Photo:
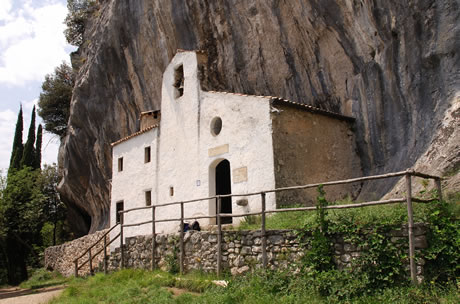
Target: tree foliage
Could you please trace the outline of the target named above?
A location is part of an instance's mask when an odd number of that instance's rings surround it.
[[[40,168],[41,166],[41,160],[42,154],[41,156],[42,144],[42,128],[41,123],[38,127],[36,139],[35,150],[35,162],[33,167],[36,168]]]
[[[57,166],[55,165],[45,165],[41,172],[40,181],[43,195],[44,195],[43,207],[44,219],[44,225],[42,229],[42,233],[43,244],[45,247],[49,246],[53,246],[63,242],[70,236],[68,228],[65,221],[66,220],[67,210],[65,205],[61,200],[57,188],[60,178],[58,174]]]
[[[22,140],[23,134],[23,116],[22,105],[18,114],[18,116],[15,131],[15,135],[14,137],[12,151],[10,161],[10,166],[11,170],[13,168],[18,169],[20,168],[20,164],[23,153],[23,144]]]
[[[45,80],[42,85],[42,92],[40,95],[38,105],[38,115],[41,116],[45,124],[45,130],[62,137],[66,134],[67,127],[70,111],[70,104],[72,96],[72,91],[74,84],[73,70],[69,65],[64,62],[58,67],[56,67],[54,73],[45,76]]]
[[[87,21],[90,16],[95,10],[97,6],[97,0],[68,0],[67,2],[68,14],[64,22],[67,27],[64,33],[68,43],[80,47],[83,43],[83,37],[85,30],[85,26]]]
[[[33,168],[36,162],[35,158],[36,156],[36,150],[34,146],[36,137],[35,136],[35,107],[34,105],[31,116],[31,121],[29,129],[28,134],[27,140],[24,146],[24,149],[21,161],[20,163],[21,167],[28,166]]]
[[[39,263],[39,252],[43,250],[43,240],[49,236],[42,233],[44,224],[53,227],[52,238],[54,245],[57,238],[56,233],[59,223],[63,223],[65,218],[65,211],[56,190],[58,179],[56,166],[46,166],[41,170],[41,156],[42,128],[39,126],[35,135],[35,107],[33,107],[27,142],[23,147],[22,140],[23,119],[21,106],[16,125],[16,131],[10,163],[15,165],[10,167],[6,179],[0,171],[0,283],[18,284],[28,277],[27,268],[31,266],[36,267]]]
[[[4,189],[0,200],[0,255],[5,263],[0,263],[0,282],[2,271],[8,273],[8,284],[16,284],[27,279],[27,267],[37,267],[40,262],[39,255],[45,247],[61,243],[69,239],[70,235],[66,222],[66,209],[59,197],[56,188],[59,179],[56,165],[50,166],[45,165],[42,170],[25,167],[19,170],[13,169],[9,171],[7,185],[1,180],[0,189]]]
[[[29,167],[25,167],[20,170],[13,169],[9,171],[7,186],[3,193],[2,202],[0,212],[2,214],[0,226],[4,236],[1,243],[6,256],[7,264],[8,282],[16,285],[27,278],[27,262],[29,258],[35,254],[33,244],[36,244],[40,234],[36,234],[41,230],[42,220],[42,212],[41,208],[43,200],[43,195],[39,186],[38,179],[40,172]],[[33,265],[39,259],[34,259]]]

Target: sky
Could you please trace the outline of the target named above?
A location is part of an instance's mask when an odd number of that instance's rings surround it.
[[[69,54],[76,48],[67,44],[63,32],[65,28],[63,22],[67,14],[66,0],[0,0],[0,170],[4,171],[8,167],[10,158],[15,126],[19,109],[22,103],[24,115],[24,142],[26,138],[30,122],[30,117],[33,105],[37,103],[45,75],[53,72],[55,68],[64,61],[70,62]],[[43,156],[42,163],[50,164],[57,161],[57,153],[59,145],[59,138],[49,133],[44,133],[42,151]],[[37,117],[38,123],[42,120]]]

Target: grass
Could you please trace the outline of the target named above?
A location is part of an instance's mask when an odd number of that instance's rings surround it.
[[[177,297],[173,297],[172,293],[163,287],[174,287],[184,289],[191,292],[202,292],[213,288],[212,280],[216,279],[215,275],[209,274],[190,273],[184,276],[174,276],[168,273],[159,271],[151,272],[140,270],[125,269],[108,275],[98,274],[92,277],[76,279],[72,280],[62,296],[50,303],[156,303],[194,303],[192,300],[198,296],[189,293],[185,293]]]
[[[301,275],[294,276],[290,273],[276,272],[257,272],[241,277],[229,278],[229,283],[227,288],[215,286],[209,282],[215,277],[198,273],[182,276],[175,276],[162,272],[151,272],[140,270],[123,270],[108,275],[98,274],[93,277],[72,280],[67,288],[61,296],[51,302],[55,304],[64,303],[88,303],[176,303],[242,303],[246,304],[269,303],[374,303],[446,303],[459,303],[459,290],[454,286],[441,287],[437,286],[401,287],[379,290],[373,294],[359,296],[350,300],[340,300],[335,297],[321,297],[310,282]],[[167,286],[184,287],[190,290],[201,291],[200,295],[185,293],[175,297],[165,287]],[[187,282],[184,286],[177,282]]]
[[[34,271],[32,275],[28,280],[21,283],[20,287],[24,289],[35,289],[64,284],[68,282],[71,279],[63,277],[60,273],[47,271],[47,270],[42,268]]]
[[[378,206],[371,206],[359,208],[335,210],[329,210],[326,219],[333,224],[346,222],[364,224],[378,223],[392,225],[400,225],[407,224],[407,206],[403,203],[397,204]],[[266,218],[266,229],[298,229],[305,226],[310,227],[314,226],[315,216],[315,211],[303,211],[299,212],[290,212],[276,213]],[[430,204],[413,203],[414,215],[414,222],[427,222],[427,218],[430,213]],[[243,220],[238,228],[240,230],[256,230],[260,229],[261,223],[261,216],[248,216]],[[460,193],[455,193],[448,196],[449,207],[454,215],[460,219]],[[336,205],[347,204],[352,204],[353,202],[348,200],[331,203]],[[300,206],[291,206],[295,208]]]

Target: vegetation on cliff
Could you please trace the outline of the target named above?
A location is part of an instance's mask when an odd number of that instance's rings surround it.
[[[81,46],[83,42],[83,35],[85,31],[87,21],[90,16],[95,10],[99,1],[97,0],[67,0],[68,15],[64,21],[67,27],[64,33],[68,43],[77,46]]]
[[[38,107],[38,115],[41,116],[45,124],[45,130],[57,135],[62,138],[66,133],[68,120],[70,113],[70,106],[74,84],[74,74],[72,68],[67,64],[64,61],[60,66],[55,68],[54,73],[46,75],[42,87],[42,91],[39,97]]]

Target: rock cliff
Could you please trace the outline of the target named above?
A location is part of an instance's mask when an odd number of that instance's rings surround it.
[[[420,157],[436,144],[437,128],[442,125],[446,111],[459,100],[455,96],[460,89],[459,54],[460,45],[459,4],[458,0],[410,0],[301,0],[297,1],[265,0],[240,1],[174,0],[101,0],[100,9],[88,23],[84,43],[73,60],[80,68],[73,96],[68,132],[61,145],[59,163],[64,177],[60,185],[60,192],[71,209],[75,229],[82,234],[89,230],[93,232],[107,226],[108,220],[111,167],[111,143],[136,131],[136,121],[141,111],[159,108],[162,73],[177,49],[203,50],[209,55],[204,89],[276,96],[356,116],[355,131],[364,174],[373,174],[405,169],[414,165]],[[459,132],[448,140],[451,144],[440,147],[443,155],[453,161],[444,167],[436,167],[432,173],[442,174],[452,168],[458,172]],[[361,197],[380,196],[392,189],[396,180],[363,185]],[[458,110],[450,121],[451,127],[458,130],[460,117]]]

